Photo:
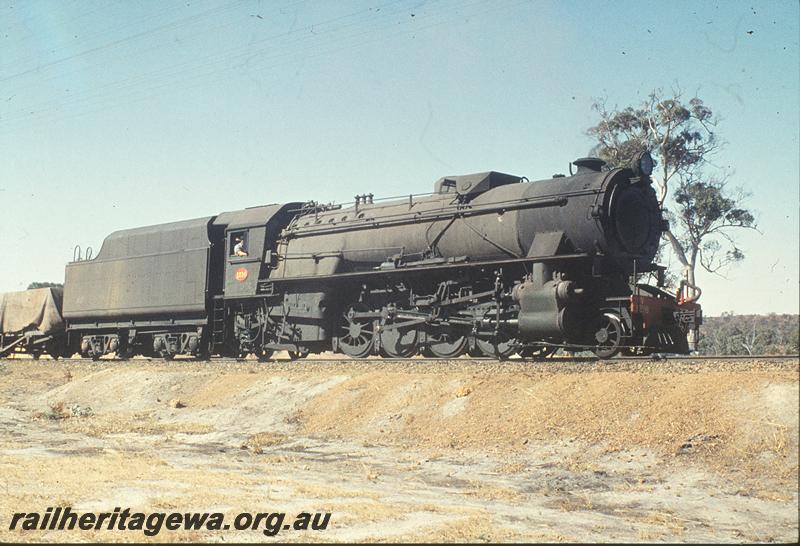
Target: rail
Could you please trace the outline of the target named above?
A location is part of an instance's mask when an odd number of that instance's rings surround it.
[[[261,363],[254,359],[236,359],[228,357],[212,357],[207,363],[212,364],[240,363],[264,364],[293,362],[298,365],[309,364],[350,363],[372,364],[389,363],[416,363],[447,362],[468,364],[475,362],[498,362],[539,364],[544,363],[570,363],[615,362],[701,361],[738,360],[778,360],[782,361],[793,360],[800,362],[800,355],[723,355],[719,356],[701,355],[655,355],[648,356],[617,356],[605,359],[594,356],[557,356],[527,358],[515,357],[501,360],[491,357],[469,357],[465,356],[452,359],[433,357],[387,358],[381,357],[370,357],[362,359],[353,358],[343,355],[334,357],[294,359],[288,357],[271,359],[265,363]],[[96,361],[86,358],[59,358],[58,363],[120,363],[120,359],[104,357]],[[170,362],[159,358],[137,357],[128,362],[168,362],[176,364],[203,361],[188,357],[177,357]],[[27,360],[27,356],[14,356],[3,360]],[[46,362],[46,356],[41,361]]]

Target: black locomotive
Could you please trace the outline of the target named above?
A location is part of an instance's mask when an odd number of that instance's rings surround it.
[[[595,157],[575,160],[576,173],[535,182],[498,172],[441,178],[430,194],[376,201],[371,194],[358,196],[350,207],[299,202],[255,207],[214,216],[111,233],[96,258],[67,264],[63,300],[64,333],[58,352],[96,358],[113,352],[122,357],[138,354],[168,358],[180,355],[241,357],[252,353],[265,360],[276,350],[287,350],[293,358],[330,350],[358,358],[374,355],[409,357],[418,354],[450,359],[466,353],[507,359],[515,352],[525,357],[548,355],[560,346],[571,351],[590,350],[605,358],[617,353],[688,352],[701,320],[700,306],[662,290],[663,268],[653,263],[665,224],[649,177],[653,160],[644,152],[631,168],[603,170],[603,162]],[[659,280],[656,287],[638,282],[651,273]]]

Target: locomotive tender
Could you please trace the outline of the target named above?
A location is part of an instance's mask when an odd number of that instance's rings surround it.
[[[516,352],[525,357],[546,356],[559,347],[572,351],[591,350],[603,357],[661,352],[688,353],[701,321],[700,305],[662,290],[664,268],[653,263],[665,225],[651,181],[652,160],[645,151],[630,168],[603,170],[603,161],[592,157],[575,160],[576,173],[534,182],[497,171],[438,179],[431,194],[376,201],[371,194],[358,196],[352,206],[322,205],[312,201],[260,206],[204,218],[114,232],[106,238],[96,258],[67,264],[62,308],[65,327],[61,354],[96,358],[113,352],[124,358],[137,354],[170,358],[179,355],[240,357],[252,353],[265,360],[276,350],[287,350],[293,358],[330,350],[358,358],[376,355],[402,358],[419,354],[450,359],[466,353],[506,359]],[[656,275],[658,287],[639,282],[643,275]]]

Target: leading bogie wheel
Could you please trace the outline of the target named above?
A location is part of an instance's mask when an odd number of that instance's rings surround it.
[[[482,339],[478,337],[475,341],[476,347],[483,356],[501,359],[507,359],[516,352],[518,345],[516,338],[511,334],[503,330],[499,330],[496,334],[490,336]]]
[[[556,348],[551,346],[538,346],[536,347],[525,347],[519,351],[519,355],[523,358],[545,358],[555,353]]]
[[[649,356],[653,354],[653,350],[648,348],[642,347],[623,347],[621,350],[622,354],[626,356],[635,357]]]
[[[604,359],[613,357],[619,352],[623,334],[622,323],[617,315],[609,312],[603,314],[599,322],[599,326],[594,333],[594,341],[596,345],[593,351],[597,356]]]

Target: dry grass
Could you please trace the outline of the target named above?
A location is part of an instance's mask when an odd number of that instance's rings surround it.
[[[284,443],[288,440],[287,436],[283,434],[272,432],[261,432],[249,436],[245,442],[241,446],[242,449],[247,449],[256,454],[262,454],[265,447],[270,447],[280,445]]]
[[[467,516],[435,527],[429,530],[409,535],[404,535],[396,539],[397,542],[424,543],[453,543],[476,542],[499,542],[514,537],[515,533],[506,529],[494,523],[490,514],[484,513]]]
[[[311,498],[325,498],[329,499],[338,498],[347,498],[354,499],[358,498],[365,499],[377,500],[381,497],[379,493],[367,491],[363,489],[346,489],[339,487],[310,484],[297,482],[293,484],[294,491],[298,495]]]
[[[595,507],[590,494],[583,492],[585,493],[570,494],[564,499],[558,502],[559,507],[563,512],[582,511],[590,511]]]
[[[496,472],[504,474],[518,474],[523,472],[528,469],[528,463],[523,461],[506,461],[506,462],[499,464],[495,469]]]
[[[687,374],[610,372],[542,375],[514,374],[475,376],[452,374],[448,377],[375,372],[357,375],[308,402],[298,415],[307,432],[342,437],[360,437],[381,444],[406,444],[436,448],[474,448],[486,450],[525,451],[527,440],[575,440],[587,445],[602,445],[611,453],[633,448],[652,450],[666,457],[680,457],[707,462],[721,471],[733,467],[790,479],[797,471],[797,429],[774,422],[764,416],[764,408],[754,408],[737,402],[744,394],[757,399],[768,385],[778,383],[797,386],[796,372],[719,372]],[[443,419],[439,407],[469,392],[463,411]],[[579,456],[572,465],[576,469],[583,464]],[[787,412],[797,412],[796,403]]]
[[[92,408],[88,406],[81,406],[78,404],[72,404],[68,405],[62,400],[48,403],[49,409],[46,411],[36,411],[32,413],[32,419],[37,420],[43,419],[52,420],[60,420],[64,419],[90,417],[94,415]]]
[[[470,489],[464,494],[490,500],[499,500],[509,502],[516,502],[524,498],[523,494],[512,488],[489,485],[476,481],[470,482]]]
[[[131,433],[153,435],[162,435],[171,433],[202,434],[213,432],[214,428],[208,424],[190,423],[161,423],[154,419],[151,412],[118,412],[113,414],[103,415],[95,415],[91,417],[78,420],[72,419],[63,421],[61,425],[64,431],[85,434],[96,437],[102,437],[113,434]]]
[[[187,403],[193,407],[204,408],[210,408],[227,402],[228,403],[232,402],[249,388],[256,384],[264,379],[253,374],[245,373],[230,373],[223,376],[211,377],[191,393],[187,398]]]
[[[663,536],[663,534],[650,531],[642,529],[638,530],[638,537],[640,541],[645,542],[654,542],[661,539]]]
[[[388,504],[370,501],[359,502],[355,501],[349,502],[336,502],[329,505],[330,509],[336,516],[336,523],[341,524],[387,522],[414,511],[414,507],[403,504]]]

